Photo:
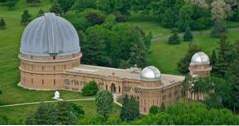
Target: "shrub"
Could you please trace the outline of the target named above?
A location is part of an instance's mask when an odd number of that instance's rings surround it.
[[[184,41],[192,41],[193,39],[193,35],[191,31],[190,27],[187,27],[186,29],[183,37]]]
[[[4,29],[6,25],[5,21],[2,17],[0,20],[0,29]]]
[[[96,82],[94,81],[92,81],[90,82],[83,87],[82,91],[82,95],[85,96],[91,96],[96,95],[97,91],[98,93],[98,88]]]
[[[179,38],[178,34],[176,30],[172,30],[174,31],[171,33],[173,33],[168,39],[168,43],[171,44],[180,44],[180,36]]]
[[[149,112],[151,114],[156,114],[160,112],[160,107],[156,106],[151,106]]]
[[[31,15],[30,15],[28,10],[24,10],[24,11],[21,17],[21,22],[23,25],[27,25],[31,20]]]

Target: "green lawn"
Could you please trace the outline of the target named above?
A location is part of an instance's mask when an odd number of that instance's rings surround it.
[[[20,0],[17,6],[13,11],[3,7],[0,7],[0,17],[3,17],[5,19],[7,26],[5,30],[0,30],[0,89],[4,92],[0,96],[0,105],[6,104],[10,104],[28,102],[50,100],[53,95],[53,91],[34,91],[26,90],[20,87],[17,87],[17,83],[19,82],[19,69],[18,71],[19,60],[17,56],[19,52],[20,38],[24,28],[20,23],[21,15],[24,9],[28,9],[30,13],[34,16],[38,13],[39,9],[48,10],[50,4],[49,3],[50,0],[43,0],[41,6],[37,7],[30,7],[26,6],[25,0]],[[160,27],[157,22],[143,21],[129,21],[128,24],[136,25],[142,28],[146,32],[153,32],[153,40],[151,48],[151,53],[148,59],[150,64],[157,66],[163,73],[173,73],[178,74],[177,69],[177,63],[185,54],[187,50],[188,46],[188,42],[183,42],[179,45],[167,45],[167,39],[170,34],[170,30]],[[18,107],[0,108],[0,115],[4,115],[8,117],[12,125],[13,124],[21,124],[29,113],[31,113],[36,109],[37,105],[30,105]],[[203,31],[195,33],[194,42],[199,44],[208,54],[217,46],[218,39],[214,39],[209,37],[209,31]],[[86,117],[91,117],[95,115],[95,105],[93,101],[91,102],[78,102],[76,103],[82,105],[86,113]],[[239,23],[231,23],[229,27],[234,27],[228,30],[229,41],[239,40],[239,29],[235,27],[237,27]],[[82,97],[79,93],[63,91],[61,91],[62,99],[73,99]],[[116,111],[120,110],[115,107]]]
[[[153,39],[151,47],[151,53],[149,57],[148,56],[149,63],[150,65],[154,65],[158,67],[163,73],[166,73],[179,74],[177,70],[177,64],[187,51],[188,47],[188,42],[181,42],[181,44],[177,45],[171,45],[167,44],[167,40],[169,36],[171,31],[168,29],[162,28],[157,22],[143,21],[137,21],[133,20],[135,21],[130,21],[127,23],[134,25],[135,25],[143,29],[146,33],[151,32],[152,32],[153,36]],[[217,48],[218,44],[217,44],[219,40],[214,38],[210,38],[210,30],[208,30],[204,31],[194,32],[194,38],[193,42],[198,44],[206,53],[210,55],[212,50],[216,48]],[[234,42],[239,39],[238,32],[239,34],[239,28],[238,28],[234,26],[238,26],[238,22],[233,22],[235,23],[230,23],[229,27],[234,27],[229,29],[228,30],[228,35],[229,41]]]

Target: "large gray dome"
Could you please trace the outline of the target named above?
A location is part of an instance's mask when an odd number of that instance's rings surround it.
[[[79,38],[77,33],[75,29],[71,23],[64,19],[58,16],[57,16],[53,13],[45,13],[44,15],[35,19],[31,22],[28,25],[25,29],[22,36],[21,41],[20,53],[25,54],[36,56],[49,56],[50,54],[61,55],[66,55],[70,54],[79,53],[80,51]]]

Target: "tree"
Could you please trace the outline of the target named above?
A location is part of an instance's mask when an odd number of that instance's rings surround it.
[[[4,116],[0,116],[0,124],[3,125],[7,125],[8,123],[8,118]]]
[[[227,18],[231,10],[230,6],[226,4],[224,0],[214,0],[211,4],[212,9],[211,7],[212,19],[215,21],[221,21]]]
[[[29,4],[33,4],[36,5],[40,3],[42,1],[40,0],[27,0],[25,1]]]
[[[97,25],[87,29],[85,33],[86,33],[86,39],[85,44],[83,41],[82,44],[82,50],[84,53],[85,54],[83,60],[84,63],[93,64],[104,66],[109,65],[110,67],[111,60],[112,58],[110,57],[111,55],[112,46],[110,46],[116,42],[115,37],[116,39],[116,34],[111,31],[110,30],[105,28],[102,26]],[[98,46],[95,46],[96,45]]]
[[[147,63],[146,58],[147,54],[148,56],[149,48],[151,40],[150,34],[146,35],[140,28],[134,26],[130,26],[127,24],[116,24],[111,28],[107,28],[106,25],[100,25],[102,26],[97,25],[92,27],[90,27],[85,31],[86,40],[81,42],[82,44],[82,50],[85,55],[84,54],[83,62],[89,64],[94,64],[104,66],[118,67],[125,68],[130,67],[136,64],[140,67],[144,67]]]
[[[26,25],[31,21],[31,16],[28,11],[29,10],[24,10],[23,14],[21,16],[21,24]]]
[[[167,109],[163,112],[156,114],[150,114],[143,117],[137,120],[132,122],[131,124],[138,124],[151,125],[165,125],[169,124],[174,125],[203,125],[208,124],[206,125],[225,124],[230,124],[234,125],[239,124],[239,118],[238,116],[227,109],[208,108],[206,105],[198,102],[180,102],[165,108]]]
[[[63,13],[63,11],[60,5],[57,0],[54,0],[54,1],[50,9],[48,10],[51,12],[53,12],[58,15],[62,15]]]
[[[179,19],[177,23],[177,26],[180,31],[184,31],[188,29],[186,28],[190,28],[192,22],[193,10],[192,5],[188,4],[184,5],[184,6],[180,8],[179,17]]]
[[[191,61],[192,56],[197,52],[201,50],[196,44],[189,44],[189,48],[186,54],[180,61],[178,64],[178,68],[179,72],[183,74],[187,74],[189,72],[188,67],[189,69],[189,65]]]
[[[105,14],[101,11],[92,9],[88,9],[86,10],[81,14],[87,19],[89,23],[93,25],[100,24],[104,23],[105,19]]]
[[[235,47],[235,58],[234,60],[229,67],[227,74],[227,75],[229,79],[229,81],[232,85],[233,91],[232,90],[233,94],[232,96],[234,97],[233,107],[233,110],[237,112],[239,111],[239,64],[238,66],[239,62],[239,41],[237,41],[234,47]]]
[[[58,125],[68,125],[72,124],[70,125],[76,124],[77,120],[76,112],[73,110],[76,110],[72,108],[72,105],[66,102],[58,102],[57,106],[56,104],[57,112],[57,116],[56,120]],[[78,116],[78,113],[77,114]]]
[[[29,125],[63,125],[76,124],[77,118],[82,117],[80,116],[84,115],[84,111],[81,108],[81,106],[76,105],[72,103],[64,102],[57,102],[56,106],[55,104],[44,103],[40,104],[40,105],[34,113],[29,115],[26,120],[25,123]]]
[[[151,106],[149,112],[151,114],[156,114],[160,112],[161,112],[160,109],[160,107],[156,106]]]
[[[4,29],[6,26],[5,20],[2,18],[0,20],[0,29]]]
[[[45,125],[50,124],[48,125],[53,124],[51,125],[57,124],[57,111],[54,106],[50,104],[46,104],[42,103],[37,109],[36,112],[28,116],[25,123],[29,125],[34,125],[32,124],[38,125],[43,124]]]
[[[75,1],[73,0],[57,0],[57,2],[59,6],[59,9],[60,7],[63,14],[64,14],[68,11],[70,10],[70,9],[73,5]]]
[[[108,91],[104,90],[100,91],[99,91],[96,96],[95,102],[96,102],[97,113],[100,115],[104,117],[104,119],[107,119],[109,114],[112,112],[113,99],[113,95]]]
[[[90,8],[95,9],[96,7],[96,1],[94,0],[76,0],[74,3],[74,5],[72,7],[73,10],[82,11],[88,8]]]
[[[211,32],[211,36],[214,37],[218,38],[224,34],[226,33],[226,27],[224,22],[222,21],[215,21]]]
[[[44,11],[40,9],[38,12],[38,16],[37,14],[38,18],[39,16],[43,16],[44,15]]]
[[[216,0],[211,3],[212,9],[211,8],[212,18],[214,22],[214,26],[212,30],[211,35],[213,37],[220,37],[221,35],[221,34],[225,33],[226,29],[226,27],[224,23],[224,21],[228,16],[231,10],[230,6],[227,5],[224,0]]]
[[[192,41],[193,39],[193,35],[191,31],[190,27],[187,27],[186,29],[183,37],[184,41]]]
[[[210,62],[212,67],[212,71],[216,71],[214,69],[214,67],[217,61],[217,56],[215,48],[212,52],[211,57],[210,56],[211,61]]]
[[[16,5],[18,1],[19,0],[8,0],[5,2],[5,6],[6,6],[10,9],[14,8]]]
[[[108,29],[111,29],[117,22],[116,21],[116,17],[113,15],[108,15],[105,20],[103,24],[104,27]]]
[[[91,96],[96,95],[96,94],[98,91],[98,87],[95,81],[91,81],[85,85],[82,90],[82,95],[85,96]]]
[[[128,95],[125,95],[123,99],[123,102],[120,115],[121,120],[126,121],[130,121],[135,119],[139,117],[139,105],[138,101],[135,101],[137,100],[133,97],[128,98]]]
[[[176,30],[174,30],[173,29],[172,34],[168,39],[168,43],[171,44],[179,44],[180,42],[180,36],[179,38],[178,34]]]
[[[145,67],[146,63],[147,65],[146,57],[148,53],[149,49],[147,47],[151,40],[150,38],[145,39],[147,35],[143,32],[143,30],[138,27],[132,26],[127,25],[129,24],[116,24],[112,29],[113,32],[118,35],[117,41],[114,45],[114,48],[112,53],[112,57],[113,57],[115,66],[121,67],[123,68],[128,67],[130,67],[136,64],[140,67]],[[125,67],[122,67],[123,66],[123,63]]]
[[[217,75],[223,77],[226,75],[226,72],[234,58],[233,57],[233,53],[232,46],[228,40],[227,42],[227,38],[224,34],[220,39],[219,46],[217,49],[218,54],[217,55],[217,60],[214,66],[214,68],[212,72]]]

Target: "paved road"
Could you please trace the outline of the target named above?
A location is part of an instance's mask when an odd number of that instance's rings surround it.
[[[53,100],[49,101],[44,101],[36,102],[22,103],[13,104],[5,105],[1,105],[0,108],[9,107],[20,106],[29,105],[33,105],[43,103],[48,103],[59,102],[56,100]],[[94,98],[83,98],[79,99],[75,99],[63,100],[66,101],[71,101],[69,102],[78,101],[91,101],[96,99]]]

